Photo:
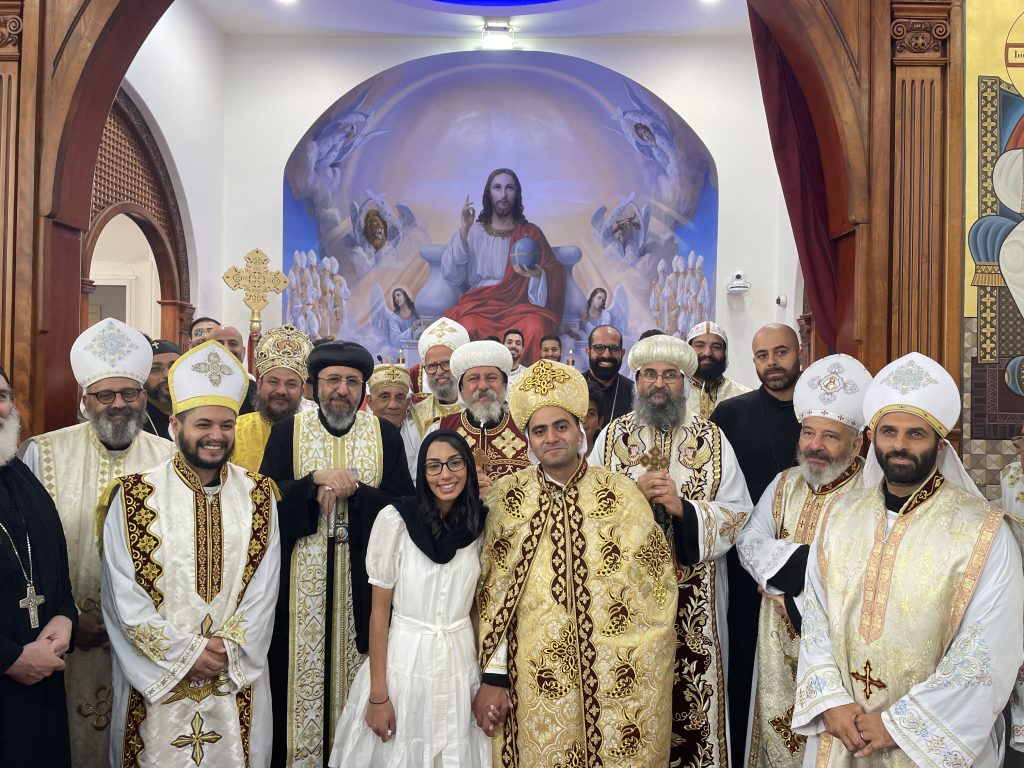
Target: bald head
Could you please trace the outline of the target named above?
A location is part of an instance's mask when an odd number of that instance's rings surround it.
[[[788,401],[792,399],[795,385],[800,373],[799,352],[799,336],[790,326],[782,324],[769,324],[761,328],[754,334],[752,342],[753,360],[758,377],[769,394],[780,400]]]
[[[224,346],[241,361],[244,363],[245,349],[243,338],[239,330],[231,326],[223,325],[216,328],[212,334],[212,338],[220,343]]]

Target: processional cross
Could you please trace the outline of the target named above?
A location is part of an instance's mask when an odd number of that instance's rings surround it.
[[[34,586],[30,581],[26,586],[26,597],[18,602],[20,607],[27,610],[29,614],[30,627],[34,629],[39,627],[39,620],[38,607],[45,602],[45,597],[36,593]]]
[[[248,347],[249,366],[251,367],[254,348],[261,335],[261,310],[267,306],[269,292],[281,294],[288,285],[288,279],[281,271],[268,269],[269,257],[259,249],[253,249],[244,256],[245,266],[242,270],[233,265],[224,273],[223,278],[228,287],[234,290],[242,290],[244,294],[243,301],[251,311],[250,324],[250,343]]]
[[[851,671],[851,677],[862,685],[866,700],[870,700],[875,688],[879,690],[886,690],[887,686],[882,680],[872,677],[872,666],[870,660],[866,660],[863,671]]]

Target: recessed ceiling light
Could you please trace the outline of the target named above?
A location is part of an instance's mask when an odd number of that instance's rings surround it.
[[[490,50],[509,50],[514,47],[515,33],[509,18],[484,18],[482,30],[482,48]]]
[[[700,1],[704,4],[711,5],[716,4],[720,1],[718,0],[702,0]]]
[[[286,5],[290,5],[294,4],[298,1],[296,0],[276,0],[279,4]]]

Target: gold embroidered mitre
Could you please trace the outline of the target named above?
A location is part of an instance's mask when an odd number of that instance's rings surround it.
[[[393,364],[379,364],[374,367],[373,372],[367,381],[368,392],[373,393],[384,386],[397,386],[402,387],[408,392],[411,388],[411,380],[408,370],[404,367]]]
[[[542,359],[527,369],[526,373],[518,378],[512,387],[509,396],[509,409],[515,422],[524,433],[527,428],[527,423],[532,415],[540,408],[546,406],[555,406],[565,409],[574,415],[581,421],[585,419],[589,401],[588,387],[582,375],[575,368],[553,361]]]
[[[196,407],[214,405],[230,408],[237,414],[248,389],[248,375],[236,357],[218,342],[211,340],[189,350],[172,364],[168,379],[173,411],[175,415]]]
[[[298,374],[304,382],[308,379],[307,359],[313,348],[312,342],[307,335],[289,323],[271,330],[260,339],[253,352],[253,361],[258,375],[262,377],[269,371],[276,368],[286,368]]]

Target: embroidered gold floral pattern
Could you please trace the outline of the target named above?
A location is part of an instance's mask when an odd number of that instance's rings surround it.
[[[139,347],[128,335],[112,324],[108,324],[87,343],[83,350],[111,366],[115,366]]]
[[[227,620],[215,634],[223,639],[230,640],[238,644],[244,644],[246,641],[248,625],[248,621],[245,617],[243,612],[236,612],[230,616]]]
[[[79,716],[90,720],[92,728],[97,731],[103,731],[109,727],[112,708],[112,689],[105,685],[100,687],[95,691],[91,701],[83,701],[77,706],[76,710]]]
[[[156,585],[163,573],[161,565],[154,559],[154,554],[161,544],[160,538],[149,530],[157,516],[155,511],[148,506],[148,500],[155,491],[155,487],[144,480],[144,475],[140,473],[118,478],[124,507],[127,544],[132,561],[136,581],[146,592],[157,609],[162,605],[163,595]]]
[[[141,735],[141,728],[146,718],[147,711],[145,701],[141,693],[131,687],[129,694],[126,710],[125,729],[122,744],[122,753],[121,768],[135,768],[138,764],[144,749],[144,745]]]
[[[923,389],[930,385],[935,384],[936,380],[923,368],[916,362],[911,360],[898,367],[883,379],[883,384],[905,395],[917,390]]]
[[[224,362],[216,349],[209,349],[205,360],[192,364],[191,369],[195,372],[206,377],[209,382],[215,387],[219,387],[225,377],[234,375],[234,370]]]
[[[125,631],[127,636],[132,642],[138,655],[143,656],[157,662],[166,661],[168,652],[170,648],[170,641],[163,627],[157,626],[150,623],[145,623],[135,626],[126,626]]]
[[[223,737],[215,731],[203,731],[204,722],[200,712],[196,711],[191,722],[191,731],[170,741],[170,745],[180,749],[191,748],[191,758],[196,766],[200,766],[205,757],[205,749],[206,745],[218,742]]]
[[[658,575],[665,563],[671,560],[671,552],[663,535],[659,532],[651,532],[648,537],[646,544],[638,548],[633,557],[643,565],[655,584],[653,595],[658,605],[663,606],[667,597],[667,592],[656,580]]]

